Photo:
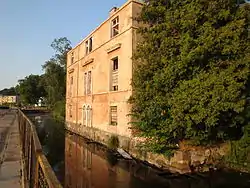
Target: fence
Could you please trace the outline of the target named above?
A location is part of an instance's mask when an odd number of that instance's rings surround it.
[[[23,167],[23,182],[25,188],[29,187],[31,188],[35,187],[36,188],[62,188],[62,187],[48,161],[42,151],[42,148],[34,125],[21,110],[18,110],[19,129],[20,133],[21,145],[22,149]]]

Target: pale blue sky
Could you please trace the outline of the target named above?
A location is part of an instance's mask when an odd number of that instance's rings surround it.
[[[120,6],[127,1],[125,0],[45,0],[0,0],[0,90],[4,88],[16,85],[18,79],[20,79],[30,74],[41,74],[42,72],[41,65],[53,55],[53,52],[50,45],[54,38],[64,37],[65,36],[71,41],[73,46],[76,44],[103,21],[108,17],[109,10],[114,6]]]

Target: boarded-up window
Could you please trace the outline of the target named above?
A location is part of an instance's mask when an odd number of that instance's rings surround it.
[[[91,75],[91,71],[88,72],[87,86],[87,94],[91,94],[91,81],[92,83]]]
[[[113,125],[117,125],[117,106],[111,106],[110,109],[110,124]]]
[[[114,58],[112,60],[112,68],[111,83],[111,91],[118,91],[118,66],[119,62],[118,57]]]

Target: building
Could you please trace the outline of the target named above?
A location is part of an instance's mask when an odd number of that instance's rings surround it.
[[[17,104],[18,102],[18,96],[10,96],[0,95],[0,105],[7,104]]]
[[[67,61],[67,82],[66,105],[66,127],[67,129],[85,136],[84,132],[93,130],[98,131],[101,136],[103,132],[109,136],[113,134],[126,137],[127,138],[131,137],[131,131],[129,128],[130,117],[128,115],[130,111],[130,106],[127,102],[132,93],[131,83],[133,62],[132,57],[138,38],[136,31],[139,23],[132,18],[137,17],[142,7],[142,3],[137,0],[128,0],[124,5],[119,8],[114,7],[110,10],[109,17],[74,48],[68,52]]]

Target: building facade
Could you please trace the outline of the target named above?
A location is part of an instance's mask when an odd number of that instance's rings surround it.
[[[0,95],[0,105],[7,104],[17,104],[18,102],[18,96],[10,96]]]
[[[131,83],[133,62],[132,57],[138,38],[136,31],[139,24],[133,19],[137,17],[142,7],[142,3],[137,0],[128,0],[124,5],[119,8],[113,7],[109,13],[108,19],[106,20],[68,53],[67,60],[67,82],[66,105],[66,128],[76,132],[81,133],[86,128],[92,128],[113,134],[129,137],[131,136],[131,132],[129,128],[130,117],[128,115],[130,111],[130,106],[128,100],[132,93]]]

